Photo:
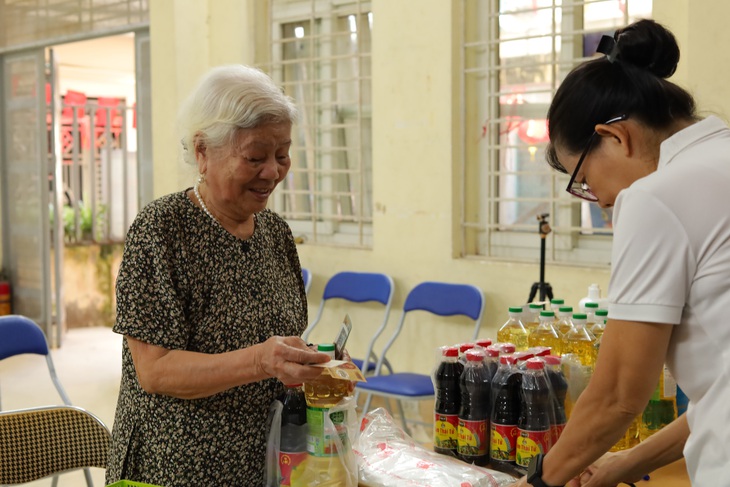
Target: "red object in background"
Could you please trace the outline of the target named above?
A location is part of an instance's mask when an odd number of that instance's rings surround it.
[[[528,119],[526,120],[522,120],[518,128],[518,137],[524,142],[530,145],[535,145],[548,142],[549,138],[547,123],[547,119]]]
[[[84,93],[71,90],[67,90],[67,91],[63,98],[65,106],[62,111],[62,124],[71,124],[73,119],[73,111],[76,110],[77,118],[80,119],[86,114],[84,109],[87,102],[87,97]],[[81,107],[79,108],[73,108],[75,107]]]
[[[0,281],[0,316],[8,315],[12,314],[11,297],[11,289],[9,281]]]
[[[122,123],[122,119],[120,111],[118,108],[120,104],[120,100],[118,98],[104,97],[97,97],[98,108],[96,114],[95,125],[98,127],[105,127],[107,120],[107,112],[110,112],[111,126],[114,127],[121,127]]]

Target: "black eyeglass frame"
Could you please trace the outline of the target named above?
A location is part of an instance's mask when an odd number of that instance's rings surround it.
[[[598,134],[595,130],[590,137],[584,149],[572,174],[566,189],[567,192],[573,196],[589,201],[594,202],[598,201],[598,199],[585,182],[581,183],[576,183],[576,177]],[[626,120],[628,116],[624,114],[604,122],[604,125],[608,125],[617,122]]]

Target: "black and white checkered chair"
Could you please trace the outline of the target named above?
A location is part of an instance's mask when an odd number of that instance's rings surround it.
[[[91,467],[106,468],[111,436],[107,427],[94,415],[81,408],[70,406],[48,406],[42,407],[0,412],[0,484],[15,485],[30,482],[50,476],[78,469]],[[87,485],[92,486],[90,476],[87,476]],[[56,485],[56,476],[52,485]]]

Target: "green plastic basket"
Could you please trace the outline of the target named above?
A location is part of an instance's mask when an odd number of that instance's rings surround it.
[[[107,486],[108,487],[162,487],[156,485],[138,482],[126,480],[121,480]]]

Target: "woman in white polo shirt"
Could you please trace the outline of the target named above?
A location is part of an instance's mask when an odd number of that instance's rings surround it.
[[[666,79],[675,72],[680,52],[673,34],[651,20],[642,20],[603,38],[598,50],[606,55],[577,66],[561,84],[548,113],[551,144],[547,152],[550,165],[571,176],[568,193],[614,209],[614,235],[609,300],[609,318],[593,378],[578,401],[562,437],[546,456],[534,460],[529,476],[520,483],[536,486],[585,485],[598,487],[638,481],[645,473],[684,456],[693,486],[727,485],[730,478],[730,291],[730,129],[716,117],[697,118],[692,95]],[[651,396],[665,361],[690,401],[689,412],[632,450],[600,457],[622,436],[634,417],[641,412]]]

